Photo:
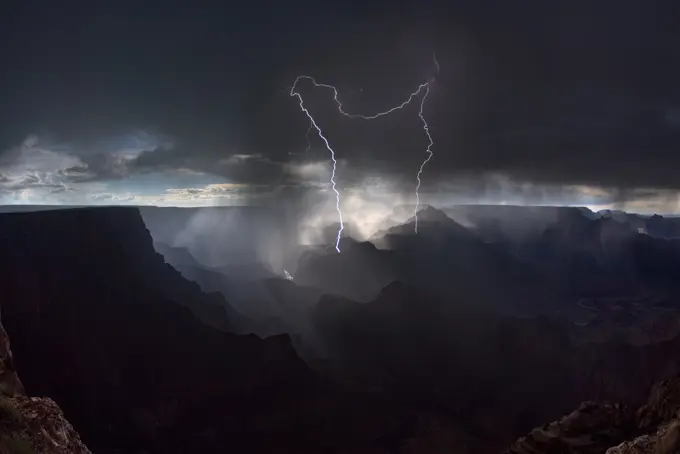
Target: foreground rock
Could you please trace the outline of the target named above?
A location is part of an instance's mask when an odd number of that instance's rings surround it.
[[[12,353],[9,347],[9,342],[4,329],[0,323],[0,454],[91,454],[69,422],[65,418],[61,410],[53,400],[46,398],[27,397],[24,393],[22,385],[14,369]]]
[[[12,398],[0,397],[0,425],[2,429],[0,437],[0,454],[27,454],[31,453],[52,454],[90,454],[90,452],[80,439],[79,435],[65,418],[61,410],[54,401],[48,398],[32,398],[21,396]]]
[[[574,412],[558,421],[533,430],[528,436],[520,438],[504,454],[544,454],[557,453],[586,454],[680,454],[680,376],[672,379],[662,381],[653,388],[648,402],[634,413],[619,405],[606,404],[584,403]]]
[[[669,424],[663,426],[654,433],[650,435],[645,435],[638,437],[631,441],[627,441],[607,450],[605,454],[677,454],[680,450],[680,421],[676,420]]]
[[[625,438],[633,426],[633,413],[625,407],[617,405],[586,402],[573,412],[560,420],[532,430],[530,434],[513,444],[506,454],[529,454],[556,453],[560,452],[577,454],[595,454],[603,452],[614,443]]]

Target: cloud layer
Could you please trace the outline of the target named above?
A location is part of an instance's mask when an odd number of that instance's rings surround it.
[[[238,15],[224,7],[186,9],[170,3],[160,12],[149,6],[96,5],[73,14],[51,1],[37,7],[16,6],[0,18],[0,62],[9,69],[0,83],[0,195],[5,203],[93,203],[224,204],[265,203],[283,195],[299,201],[302,189],[334,202],[327,190],[329,154],[288,92],[295,77],[303,73],[337,85],[346,111],[369,114],[391,107],[436,73],[431,55],[435,52],[441,68],[424,109],[434,140],[434,157],[423,173],[425,201],[567,203],[634,207],[639,210],[677,211],[680,158],[680,37],[677,26],[680,4],[670,1],[647,2],[606,0],[591,2],[466,0],[404,2],[386,14],[383,8],[351,3],[320,8],[297,2],[281,5],[243,5]],[[373,192],[377,181],[388,182],[393,199],[412,204],[416,170],[425,157],[426,142],[415,105],[374,121],[350,120],[338,115],[331,91],[303,85],[300,92],[338,154],[337,180],[349,204],[352,194]]]

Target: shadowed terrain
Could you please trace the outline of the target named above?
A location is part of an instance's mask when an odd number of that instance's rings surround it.
[[[410,222],[377,233],[370,243],[347,239],[341,255],[318,249],[305,249],[293,281],[265,275],[234,276],[223,268],[202,263],[190,249],[155,241],[136,208],[79,209],[0,215],[0,263],[7,281],[0,289],[3,322],[12,341],[16,367],[29,394],[53,398],[94,452],[211,453],[230,446],[234,452],[435,452],[439,449],[494,454],[531,429],[573,411],[593,416],[581,431],[600,430],[598,446],[621,443],[637,433],[628,428],[630,415],[619,412],[642,405],[654,383],[680,374],[680,338],[669,326],[663,339],[620,339],[603,335],[594,344],[586,338],[605,322],[619,336],[623,325],[633,332],[636,321],[623,315],[645,310],[645,326],[674,310],[677,255],[673,241],[623,229],[616,220],[565,210],[563,219],[518,240],[489,240],[486,233],[472,226],[464,227],[433,208],[423,210],[417,237]],[[567,266],[587,274],[600,290],[596,299],[564,291],[566,280],[555,279]],[[573,255],[585,256],[597,266],[585,269],[566,260]],[[535,437],[559,438],[567,419]],[[617,406],[578,406],[584,401],[621,403]],[[644,292],[658,295],[653,305],[641,299]],[[636,287],[610,286],[624,277]],[[591,320],[582,326],[575,323],[589,313]],[[559,261],[560,272],[548,265]],[[609,242],[602,248],[603,231]],[[551,253],[529,253],[537,248]]]

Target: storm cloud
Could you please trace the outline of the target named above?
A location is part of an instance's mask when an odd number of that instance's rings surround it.
[[[188,10],[171,1],[160,10],[149,5],[95,5],[83,2],[70,12],[52,2],[15,5],[0,19],[0,58],[7,70],[0,86],[0,190],[5,194],[38,189],[60,196],[85,188],[100,201],[144,197],[135,186],[113,192],[108,183],[138,179],[146,184],[171,175],[179,182],[164,184],[156,198],[224,196],[288,193],[279,189],[296,186],[316,191],[328,190],[329,152],[309,125],[288,89],[298,74],[309,74],[337,86],[347,111],[373,114],[403,100],[421,83],[436,76],[424,112],[435,142],[434,157],[423,173],[423,189],[433,201],[446,191],[454,201],[467,194],[468,201],[500,194],[504,198],[548,201],[585,200],[632,206],[637,203],[674,207],[680,183],[675,171],[680,165],[680,57],[679,5],[672,1],[605,0],[598,2],[463,0],[452,2],[403,2],[387,12],[376,3],[315,6],[304,2],[243,4],[236,13],[219,5]],[[330,91],[302,85],[300,92],[336,151],[339,162],[337,180],[342,190],[362,192],[370,181],[387,181],[395,196],[408,198],[427,145],[417,113],[417,102],[391,116],[368,122],[340,117]],[[432,58],[435,53],[441,70],[437,72]]]

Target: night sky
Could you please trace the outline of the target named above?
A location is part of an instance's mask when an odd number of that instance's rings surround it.
[[[7,203],[112,203],[197,205],[240,204],[275,194],[283,196],[327,189],[329,154],[314,134],[307,151],[307,120],[288,91],[297,74],[306,74],[337,87],[346,110],[371,115],[401,102],[420,84],[436,76],[424,112],[435,142],[434,156],[423,173],[423,193],[439,203],[511,201],[622,206],[628,209],[678,211],[680,152],[680,5],[671,0],[452,0],[448,2],[183,2],[167,1],[9,2],[0,12],[0,201]],[[343,118],[336,111],[331,92],[300,84],[300,92],[339,155],[338,180],[340,189],[362,193],[375,186],[408,201],[427,144],[418,115],[418,101],[393,115],[370,122]],[[441,64],[438,75],[432,56]]]

